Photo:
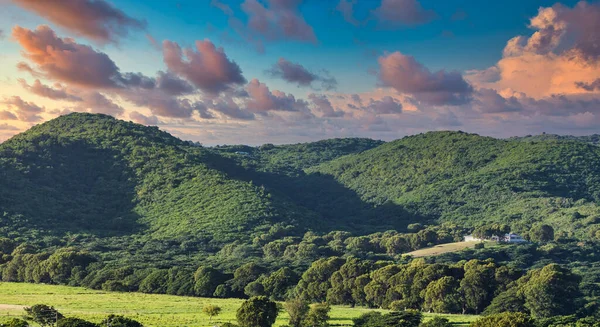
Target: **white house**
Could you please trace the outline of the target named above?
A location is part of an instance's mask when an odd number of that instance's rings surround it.
[[[464,241],[467,242],[480,242],[484,240],[479,238],[478,238],[472,235],[467,235],[465,236],[464,237]]]
[[[527,240],[523,239],[520,235],[512,233],[508,233],[510,234],[505,234],[504,238],[502,240],[503,242],[510,243],[521,243],[528,242]]]

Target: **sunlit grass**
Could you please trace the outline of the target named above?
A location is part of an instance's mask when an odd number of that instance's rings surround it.
[[[20,306],[26,306],[41,303],[55,306],[58,310],[66,316],[74,316],[94,322],[99,322],[109,314],[121,314],[135,319],[141,322],[146,326],[175,327],[204,327],[226,322],[235,323],[235,312],[244,300],[237,299],[222,299],[187,297],[136,293],[120,293],[99,291],[76,287],[20,283],[0,283],[0,321],[4,321],[10,318],[22,316],[24,312]],[[344,306],[333,306],[330,324],[334,326],[346,326],[352,324],[351,319],[371,310],[364,308],[352,308]],[[201,313],[202,307],[209,304],[216,305],[222,307],[222,313],[211,321]],[[466,315],[446,315],[450,320],[457,323],[464,323],[456,326],[465,326],[477,317]],[[281,312],[274,326],[281,326],[288,324],[288,317],[285,312]],[[434,315],[426,315],[427,320]]]

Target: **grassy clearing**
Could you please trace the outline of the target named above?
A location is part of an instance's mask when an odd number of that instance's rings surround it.
[[[0,322],[23,314],[22,306],[26,306],[41,303],[52,305],[66,316],[74,316],[98,323],[109,314],[121,314],[135,319],[141,322],[146,326],[175,327],[206,327],[225,322],[235,322],[235,312],[244,300],[237,299],[221,299],[186,297],[137,293],[118,293],[98,291],[75,287],[19,283],[0,283]],[[341,306],[334,306],[331,313],[331,326],[346,326],[351,325],[351,319],[373,309],[353,308]],[[222,307],[222,314],[210,321],[201,312],[202,307],[208,304],[216,305]],[[466,315],[445,315],[459,326],[465,326],[477,317]],[[281,312],[275,326],[287,325],[288,320],[287,313]],[[433,315],[426,314],[426,319],[430,319]]]
[[[480,242],[466,242],[462,241],[464,242],[459,242],[442,244],[427,248],[420,249],[412,252],[406,253],[406,255],[410,255],[414,257],[420,257],[435,256],[447,253],[460,251],[469,248],[473,248]],[[490,244],[486,243],[486,246]]]

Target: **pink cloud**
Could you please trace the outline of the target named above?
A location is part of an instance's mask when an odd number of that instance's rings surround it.
[[[248,27],[255,32],[269,41],[288,39],[301,41],[316,42],[317,40],[312,27],[306,23],[298,8],[303,0],[268,0],[268,5],[267,7],[256,0],[245,0],[241,6],[242,10],[248,15]]]
[[[256,79],[252,79],[246,88],[249,98],[246,102],[246,108],[251,111],[257,113],[262,113],[270,111],[300,111],[307,110],[307,104],[304,100],[297,99],[291,94],[287,94],[277,90],[271,92],[265,84]]]
[[[210,40],[196,41],[196,51],[190,48],[184,50],[176,43],[167,40],[163,42],[163,53],[164,61],[170,71],[186,79],[203,91],[210,94],[217,94],[238,85],[244,84],[246,81],[239,66],[233,61],[229,59],[222,48],[217,48]]]
[[[122,77],[117,66],[106,54],[96,51],[89,46],[76,43],[73,39],[57,37],[54,31],[49,26],[38,26],[35,31],[17,26],[13,28],[13,37],[24,49],[23,55],[37,65],[37,69],[43,73],[47,78],[87,87],[117,87]],[[21,69],[30,70],[25,64]]]
[[[75,33],[89,38],[102,43],[113,42],[117,42],[118,38],[127,36],[130,29],[134,29],[141,30],[146,28],[146,22],[131,17],[104,0],[46,0],[42,1],[34,0],[11,0],[16,4],[41,16],[56,24],[65,28]]]
[[[321,117],[340,117],[344,116],[344,112],[334,108],[326,95],[312,93],[307,96],[312,103],[315,110],[321,114]]]
[[[156,126],[159,122],[159,121],[157,117],[153,115],[151,116],[147,116],[140,113],[136,111],[132,111],[134,112],[129,113],[129,118],[133,121],[140,124],[147,125]]]
[[[4,100],[3,103],[11,108],[15,111],[17,117],[20,121],[29,122],[37,122],[43,119],[39,114],[46,110],[32,102],[24,101],[21,97],[17,96],[13,96]]]
[[[290,83],[294,83],[300,86],[307,87],[312,86],[313,82],[320,82],[322,89],[329,90],[335,89],[337,85],[337,80],[334,78],[329,76],[326,72],[319,75],[311,72],[300,64],[291,62],[284,58],[280,58],[277,63],[273,65],[271,69],[266,72],[272,76],[280,78]]]
[[[0,131],[19,131],[20,129],[14,126],[4,123],[2,124],[0,124]]]
[[[380,6],[373,11],[374,16],[381,22],[393,25],[418,25],[430,22],[438,16],[433,10],[424,9],[418,0],[382,0]]]
[[[399,92],[412,95],[417,100],[430,105],[458,105],[468,103],[474,90],[459,72],[447,72],[442,70],[435,72],[430,71],[420,63],[415,60],[414,57],[405,55],[399,52],[395,52],[379,57],[378,61],[379,65],[379,79],[384,86],[392,87]]]
[[[39,96],[55,100],[76,101],[84,101],[79,97],[68,93],[66,89],[60,87],[58,88],[53,88],[42,83],[37,78],[31,86],[23,79],[17,79],[22,86],[24,88],[30,92]]]
[[[6,110],[2,110],[1,112],[0,110],[0,120],[16,120],[18,119],[16,115],[15,114],[11,112]]]

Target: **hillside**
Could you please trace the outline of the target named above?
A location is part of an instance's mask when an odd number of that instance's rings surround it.
[[[581,142],[548,141],[524,142],[517,140],[501,140],[458,132],[431,132],[391,142],[360,154],[346,156],[310,169],[311,173],[326,174],[358,193],[363,200],[381,205],[389,203],[403,207],[409,214],[440,221],[450,221],[464,225],[473,226],[486,222],[507,223],[520,232],[528,230],[530,226],[538,222],[548,223],[567,235],[585,236],[587,232],[597,229],[600,212],[597,204],[600,199],[600,148]]]
[[[234,158],[221,155],[224,151],[193,146],[155,128],[125,122],[103,115],[71,114],[34,127],[30,130],[7,141],[0,145],[0,207],[5,214],[2,225],[3,231],[17,233],[21,236],[36,233],[59,235],[67,233],[88,233],[99,236],[109,236],[139,233],[160,239],[215,239],[221,242],[248,239],[256,232],[268,230],[275,223],[289,224],[304,229],[309,225],[318,230],[318,215],[309,208],[300,207],[286,196],[277,192],[273,193],[253,180],[254,172],[238,164]],[[260,157],[260,162],[271,161],[278,167],[290,162],[289,166],[299,170],[296,152],[306,158],[302,167],[322,162],[321,157],[331,158],[377,146],[378,142],[367,140],[332,140],[323,145],[302,145],[271,148]],[[327,154],[319,155],[324,147],[329,149]]]
[[[463,235],[482,225],[513,229],[536,242],[525,246],[461,251],[427,259],[447,262],[494,257],[497,262],[521,269],[539,268],[556,261],[582,273],[590,295],[600,280],[599,252],[600,224],[600,147],[579,141],[559,140],[524,141],[519,139],[502,140],[459,132],[432,132],[385,143],[366,139],[335,139],[305,144],[283,145],[204,147],[175,138],[159,129],[121,121],[108,116],[74,113],[39,125],[0,144],[0,280],[78,285],[96,289],[220,297],[241,297],[254,294],[267,294],[281,300],[288,296],[311,265],[328,262],[324,272],[334,273],[346,259],[360,274],[390,263],[412,264],[402,254],[440,244],[460,241]],[[543,223],[553,227],[554,235],[543,238],[535,233]],[[364,260],[364,266],[353,266],[352,258]],[[314,300],[323,301],[325,294],[315,294]]]

